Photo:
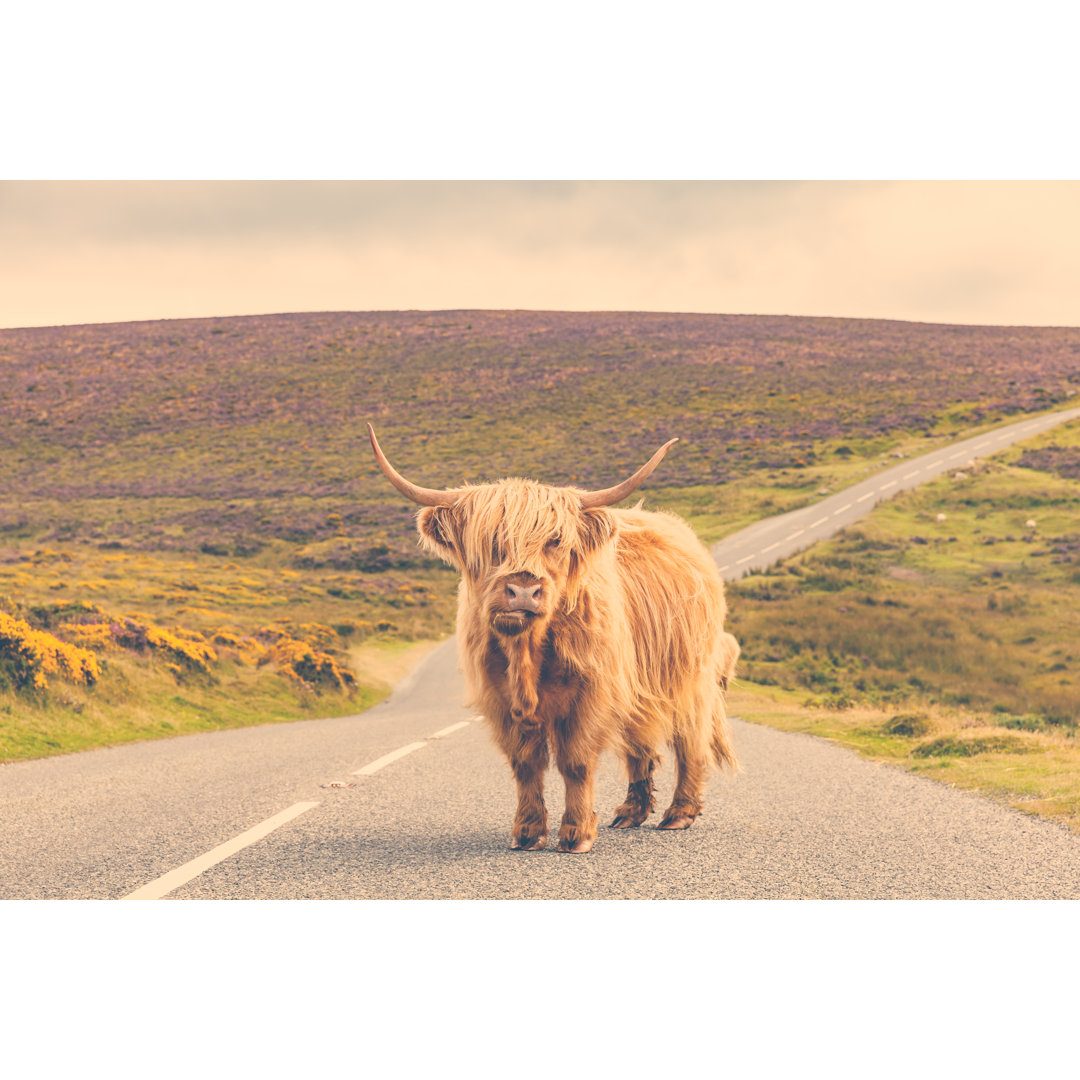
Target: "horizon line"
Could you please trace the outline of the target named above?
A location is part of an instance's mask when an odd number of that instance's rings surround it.
[[[86,322],[32,323],[0,327],[0,333],[12,331],[136,325],[137,324],[294,317],[318,315],[368,315],[500,313],[509,314],[523,313],[561,315],[664,315],[755,319],[768,318],[893,323],[901,323],[916,326],[961,327],[973,329],[1080,329],[1076,324],[1046,324],[955,322],[907,319],[878,316],[818,315],[766,312],[705,312],[655,309],[547,308],[510,308],[461,307],[449,308],[317,309],[313,310],[257,312],[223,315],[174,316],[152,318],[107,320]]]

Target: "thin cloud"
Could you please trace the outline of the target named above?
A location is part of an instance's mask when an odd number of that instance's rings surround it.
[[[0,326],[317,310],[500,308],[698,311],[876,317],[945,322],[1080,325],[1080,184],[1073,182],[288,182],[0,183]]]

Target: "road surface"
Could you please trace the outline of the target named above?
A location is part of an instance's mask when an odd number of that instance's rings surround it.
[[[1080,898],[1080,838],[1055,825],[863,758],[820,740],[733,721],[743,773],[713,778],[703,816],[686,832],[658,831],[658,813],[640,830],[603,830],[587,857],[507,849],[515,796],[509,770],[479,722],[463,709],[452,641],[437,648],[388,701],[362,715],[187,736],[0,767],[0,898],[394,898],[999,898]],[[761,567],[847,525],[882,498],[1080,413],[1078,409],[1016,424],[906,462],[821,503],[743,530],[712,548],[727,578]],[[626,787],[612,758],[605,758],[596,795],[602,821],[622,798]],[[554,818],[561,814],[561,780],[551,772],[548,803]],[[658,806],[675,786],[669,762],[658,778]]]
[[[877,503],[950,471],[962,469],[976,459],[986,457],[1023,439],[1032,437],[1064,422],[1080,418],[1080,407],[1017,422],[953,443],[921,456],[909,459],[807,507],[760,521],[712,545],[711,551],[726,579],[732,580],[765,568],[834,534],[867,514]]]

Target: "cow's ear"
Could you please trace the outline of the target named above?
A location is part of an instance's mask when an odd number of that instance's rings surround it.
[[[564,604],[568,612],[576,609],[585,580],[584,570],[590,556],[611,540],[615,532],[615,521],[609,511],[603,508],[582,510],[579,522],[578,543],[571,549]]]
[[[423,508],[417,515],[417,527],[422,546],[427,550],[455,566],[460,565],[458,556],[460,541],[453,509],[447,506],[437,506]]]
[[[614,518],[608,510],[603,508],[584,510],[581,515],[580,536],[581,547],[584,554],[588,555],[597,550],[610,540],[614,534],[615,528]]]

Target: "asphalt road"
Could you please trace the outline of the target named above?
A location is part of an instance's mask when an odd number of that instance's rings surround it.
[[[1061,423],[1080,418],[1079,407],[1017,422],[951,444],[921,456],[905,459],[901,463],[807,507],[760,521],[713,545],[711,551],[726,579],[733,580],[771,565],[834,534],[863,516],[878,503],[901,491],[915,487],[944,473],[964,468],[976,459],[986,457],[1020,440],[1032,437]]]
[[[592,853],[582,856],[508,850],[514,795],[509,769],[479,724],[463,709],[452,641],[434,651],[386,703],[362,715],[181,737],[0,767],[0,898],[742,898],[1080,898],[1080,840],[1061,827],[856,756],[826,742],[734,721],[735,737],[745,770],[736,777],[716,776],[709,789],[705,813],[689,831],[670,833],[655,829],[658,813],[641,830],[602,830]],[[712,548],[728,578],[777,559],[853,521],[882,497],[1008,444],[1080,413],[1078,409],[1001,429],[905,463],[810,508],[753,526]],[[614,761],[608,757],[599,777],[597,803],[602,822],[626,791]],[[658,806],[675,785],[667,762],[658,779]],[[549,808],[561,814],[561,781],[550,773]]]

